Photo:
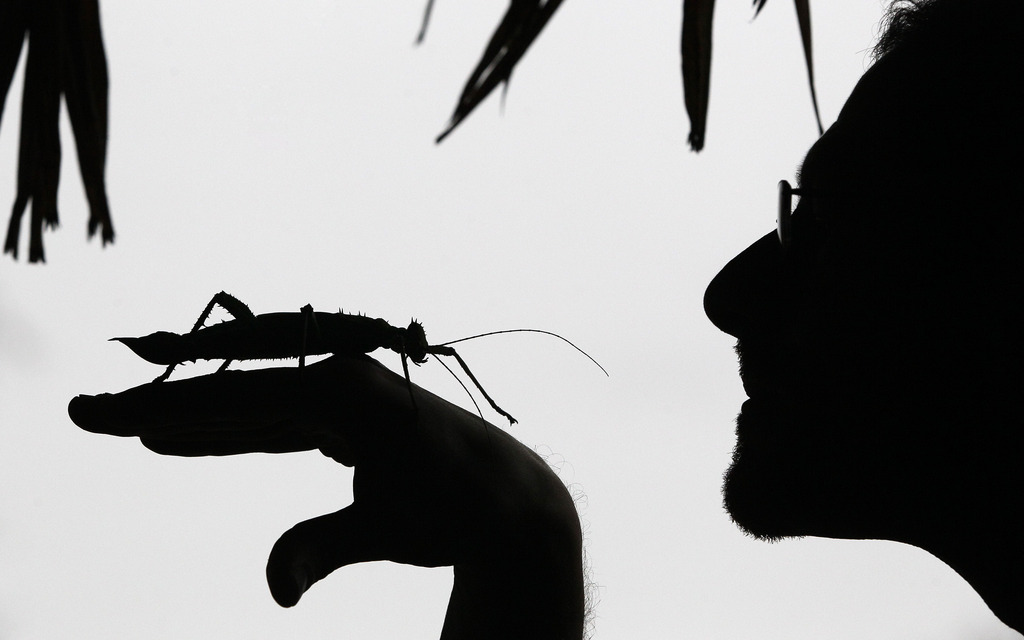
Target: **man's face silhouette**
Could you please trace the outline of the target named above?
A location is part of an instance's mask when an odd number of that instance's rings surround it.
[[[1000,413],[988,400],[1005,377],[1005,360],[994,345],[1011,333],[1003,331],[1005,311],[990,309],[995,301],[993,273],[1005,273],[1001,265],[988,265],[999,253],[979,250],[987,241],[976,242],[977,218],[965,221],[961,207],[949,205],[948,141],[942,134],[954,122],[940,108],[923,117],[936,83],[918,68],[897,57],[882,59],[862,78],[837,121],[808,152],[799,175],[801,197],[792,218],[792,245],[784,250],[774,230],[731,261],[707,288],[704,305],[711,321],[736,338],[747,399],[737,420],[737,445],[724,489],[727,509],[740,527],[761,538],[807,535],[901,539],[909,527],[907,501],[916,504],[915,519],[940,518],[943,502],[971,501],[957,475],[973,472],[969,455],[993,448],[978,424],[979,406]]]

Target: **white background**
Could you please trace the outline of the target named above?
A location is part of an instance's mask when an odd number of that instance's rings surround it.
[[[102,9],[112,82],[108,186],[118,238],[106,251],[83,241],[87,213],[67,130],[60,202],[63,227],[46,238],[48,265],[0,264],[0,638],[437,638],[450,589],[450,572],[383,564],[348,567],[315,586],[293,610],[278,608],[266,589],[263,564],[276,537],[296,522],[346,505],[350,472],[315,453],[218,459],[159,458],[138,443],[80,432],[66,416],[73,395],[120,390],[149,380],[161,372],[107,338],[188,328],[214,292],[226,289],[260,312],[300,309],[360,311],[402,325],[415,315],[435,343],[494,329],[535,326],[564,334],[603,362],[611,378],[557,340],[523,334],[469,342],[460,350],[494,397],[522,421],[512,433],[548,456],[579,495],[599,594],[596,638],[848,639],[1016,639],[957,575],[921,550],[892,543],[802,539],[771,545],[743,537],[720,508],[719,487],[733,444],[733,418],[743,397],[729,338],[704,319],[701,302],[705,286],[725,261],[774,225],[775,183],[789,177],[816,136],[792,3],[775,0],[753,24],[749,2],[718,3],[707,150],[689,153],[678,68],[680,2],[569,1],[515,73],[504,111],[495,95],[441,146],[433,145],[506,2],[440,0],[424,47],[412,47],[423,4],[300,0],[286,4],[264,0],[145,2],[105,0]],[[866,67],[883,6],[879,0],[814,5],[819,98],[827,126]],[[13,201],[20,94],[12,89],[0,137],[0,206]],[[414,370],[415,381],[467,407],[470,401],[439,365]]]

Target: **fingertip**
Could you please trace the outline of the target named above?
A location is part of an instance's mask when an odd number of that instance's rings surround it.
[[[88,431],[95,431],[97,423],[96,402],[96,396],[82,395],[78,395],[69,402],[68,409],[69,418],[78,426]]]
[[[280,606],[288,608],[296,605],[311,583],[308,570],[299,565],[291,564],[276,566],[268,563],[267,572],[267,578],[272,597]]]

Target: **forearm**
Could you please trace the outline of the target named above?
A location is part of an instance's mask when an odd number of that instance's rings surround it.
[[[585,605],[581,541],[578,535],[572,540],[554,533],[546,540],[521,554],[513,553],[499,562],[482,567],[474,565],[455,566],[455,579],[441,640],[580,640],[583,636]]]

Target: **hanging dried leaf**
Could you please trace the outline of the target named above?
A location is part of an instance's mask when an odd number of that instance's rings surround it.
[[[27,0],[11,0],[0,4],[0,93],[0,119],[2,116],[7,97],[28,30],[29,18],[31,11]],[[13,230],[8,230],[5,252],[13,252],[16,258],[17,246],[17,235],[20,228],[20,220],[24,207],[16,203],[14,209],[17,215],[13,215],[10,224]],[[23,143],[21,154],[25,153]],[[11,249],[13,234],[13,251]]]
[[[416,40],[416,44],[420,44],[424,41],[431,17],[434,3],[434,0],[427,0],[421,25],[421,27]]]
[[[681,50],[682,56],[682,71],[685,104],[691,125],[688,141],[693,151],[700,151],[704,145],[709,96],[714,0],[684,0]],[[795,0],[796,8],[808,75],[813,108],[820,135],[823,131],[816,94],[813,68],[809,0]],[[761,12],[767,0],[752,0],[756,16]]]
[[[24,0],[8,0],[0,4],[0,116],[2,114],[10,84],[14,74],[23,44],[28,20],[28,3]]]
[[[75,138],[80,169],[90,207],[88,226],[89,237],[100,231],[103,244],[113,241],[114,235],[105,187],[105,164],[108,134],[108,81],[106,60],[102,41],[98,1],[71,2],[61,24],[64,55],[62,61],[63,92]]]
[[[811,28],[809,0],[795,0],[795,2],[805,59],[813,108],[820,136],[823,132],[823,129],[817,101],[814,77],[812,53]],[[761,0],[762,4],[765,0]]]
[[[104,245],[113,241],[114,236],[105,189],[105,164],[107,133],[107,70],[100,26],[98,0],[7,0],[0,11],[0,81],[3,87],[3,107],[24,41],[28,41],[22,109],[17,190],[3,251],[17,258],[22,217],[31,202],[29,262],[45,261],[42,236],[44,230],[58,225],[57,194],[61,156],[59,133],[60,97],[64,96],[74,132],[83,181],[90,206],[89,237],[100,231]]]
[[[684,0],[681,46],[684,101],[691,125],[688,141],[692,150],[698,152],[703,148],[709,99],[710,75],[712,43],[712,26],[714,6],[714,0]]]
[[[446,137],[501,83],[508,83],[513,69],[546,25],[563,0],[511,0],[510,6],[487,46],[478,64],[469,78],[448,125],[435,141],[439,143]]]

